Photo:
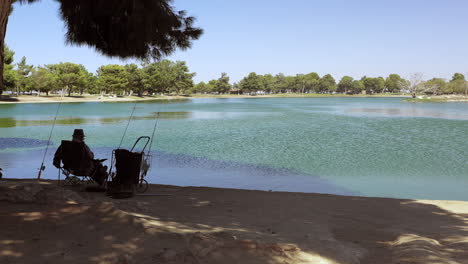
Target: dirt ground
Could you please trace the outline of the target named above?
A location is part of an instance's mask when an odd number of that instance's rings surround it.
[[[370,263],[447,264],[468,263],[468,202],[454,201],[432,201],[353,197],[318,194],[255,191],[228,189],[151,185],[146,194],[128,199],[112,200],[101,192],[80,192],[76,190],[58,188],[55,181],[3,180],[0,184],[0,263],[100,263],[104,264],[159,263],[288,263]]]

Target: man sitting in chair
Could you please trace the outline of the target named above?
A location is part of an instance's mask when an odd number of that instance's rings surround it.
[[[63,162],[64,168],[73,174],[79,176],[89,176],[100,185],[104,185],[103,184],[108,175],[107,172],[107,166],[103,166],[101,162],[105,160],[94,160],[94,154],[86,144],[85,145],[84,139],[85,137],[83,129],[75,129],[72,137],[72,141],[62,141],[62,143],[57,150],[54,156],[53,165],[57,168],[61,168],[61,163]],[[73,160],[69,161],[71,157],[66,157],[66,148],[64,145],[65,142],[74,144],[80,146],[79,153],[82,156],[78,157],[79,161]],[[65,163],[74,163],[72,166]]]

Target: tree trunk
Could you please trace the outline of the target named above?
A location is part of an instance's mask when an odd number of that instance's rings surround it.
[[[13,0],[0,0],[0,95],[1,95],[4,89],[3,71],[4,65],[4,42],[9,14],[11,9],[12,1]]]
[[[468,94],[468,81],[465,81],[465,91],[464,89],[465,98]]]

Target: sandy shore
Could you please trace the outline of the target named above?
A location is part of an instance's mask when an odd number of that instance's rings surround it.
[[[6,104],[29,103],[56,103],[60,102],[67,103],[90,102],[128,102],[141,101],[162,100],[183,99],[188,97],[178,96],[150,97],[138,97],[134,96],[128,97],[109,97],[93,96],[93,95],[65,97],[55,96],[39,96],[23,95],[19,97],[8,97],[6,96],[0,97],[0,104]]]
[[[284,94],[262,95],[251,96],[249,95],[204,95],[182,96],[154,96],[138,97],[134,96],[124,97],[117,97],[97,96],[91,95],[66,97],[54,96],[46,96],[24,95],[17,97],[4,96],[0,97],[0,104],[30,103],[53,103],[62,102],[66,103],[81,102],[126,102],[160,100],[188,99],[199,98],[297,98],[308,97],[312,98],[329,97],[405,97],[402,95],[381,95],[383,94],[368,96],[370,95],[348,95],[338,94],[334,95],[328,94]]]
[[[55,181],[38,182],[31,180],[2,180],[0,186],[0,263],[100,263],[104,264],[145,263],[236,263],[402,263],[468,263],[468,202],[454,201],[431,201],[352,197],[316,194],[252,191],[229,189],[185,187],[151,185],[146,195],[123,200],[113,200],[100,193],[80,192],[58,188]]]
[[[408,95],[390,95],[386,94],[370,95],[349,95],[337,94],[333,95],[329,94],[285,94],[263,95],[249,96],[251,95],[204,95],[182,96],[154,96],[138,97],[134,96],[126,97],[103,97],[91,95],[66,97],[54,96],[41,96],[23,95],[19,97],[10,97],[6,96],[0,97],[0,104],[36,103],[55,103],[59,102],[68,103],[91,102],[129,102],[142,101],[165,100],[189,99],[200,98],[314,98],[337,97],[350,97],[359,98],[363,97],[370,98],[396,97],[403,98],[404,101],[413,102],[468,102],[468,97],[460,95],[421,96],[413,99]]]

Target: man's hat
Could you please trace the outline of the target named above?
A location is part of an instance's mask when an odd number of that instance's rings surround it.
[[[83,129],[75,129],[73,135],[74,136],[78,136],[85,137]]]

